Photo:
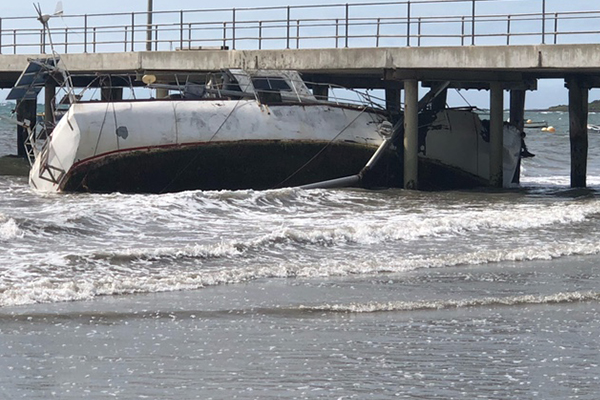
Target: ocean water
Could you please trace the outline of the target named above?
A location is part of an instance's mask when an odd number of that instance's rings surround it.
[[[458,191],[423,193],[400,190],[367,191],[358,189],[191,192],[157,195],[36,194],[22,177],[0,175],[0,399],[98,399],[113,398],[186,399],[387,399],[391,398],[448,399],[596,399],[600,390],[600,152],[600,132],[589,132],[588,189],[570,190],[568,116],[564,113],[528,113],[526,117],[555,126],[556,133],[528,130],[527,145],[536,157],[523,161],[522,188],[505,191]],[[0,121],[0,155],[14,153],[14,127]],[[600,115],[590,114],[590,124],[600,123]],[[0,114],[8,113],[8,106],[0,106]]]

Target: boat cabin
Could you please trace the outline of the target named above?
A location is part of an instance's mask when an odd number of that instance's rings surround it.
[[[315,102],[316,99],[304,82],[297,71],[285,70],[254,70],[228,69],[223,71],[223,78],[222,89],[228,94],[235,92],[242,94],[240,97],[256,97],[263,103],[300,102]]]

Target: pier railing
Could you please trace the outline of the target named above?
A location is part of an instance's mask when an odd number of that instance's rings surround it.
[[[586,0],[589,10],[572,10],[570,3],[563,0],[406,0],[392,2],[350,3],[295,6],[238,8],[72,15],[52,18],[50,22],[51,38],[57,51],[63,53],[81,53],[218,49],[289,49],[312,48],[493,45],[589,43],[600,43],[600,1]],[[33,54],[50,52],[49,37],[35,17],[2,17],[0,21],[0,54]]]

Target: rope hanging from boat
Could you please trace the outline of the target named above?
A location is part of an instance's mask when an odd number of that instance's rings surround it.
[[[365,105],[351,122],[350,122],[339,132],[320,150],[304,164],[280,183],[272,187],[271,189],[279,188],[305,168],[312,162],[330,146],[341,134],[345,131],[365,112],[367,108]]]

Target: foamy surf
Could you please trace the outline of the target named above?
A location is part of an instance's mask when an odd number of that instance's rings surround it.
[[[162,265],[144,264],[131,264],[129,259],[119,267],[109,264],[98,263],[81,270],[78,275],[65,279],[50,273],[45,276],[30,273],[28,278],[22,278],[25,283],[9,284],[0,280],[0,306],[5,306],[93,299],[98,296],[200,289],[206,287],[241,283],[260,279],[319,278],[369,276],[381,274],[400,274],[420,269],[433,268],[440,269],[453,267],[505,262],[516,262],[554,259],[567,256],[600,254],[600,243],[583,242],[524,247],[502,251],[496,250],[422,257],[414,256],[398,257],[394,254],[380,255],[354,260],[321,260],[315,263],[308,263],[301,257],[290,256],[286,262],[250,262],[245,266],[232,267],[190,268],[182,270],[177,266],[182,257],[205,258],[207,249],[193,251],[184,256],[184,251],[172,252],[167,255],[174,262]],[[141,257],[134,250],[118,257]],[[239,251],[226,246],[223,250],[224,255]],[[82,264],[79,258],[74,265]],[[69,268],[68,263],[60,268]],[[149,254],[144,254],[146,261]],[[46,261],[51,262],[52,256]],[[216,253],[210,253],[213,258]]]
[[[22,231],[19,228],[15,220],[11,218],[8,218],[0,214],[0,241],[7,241],[19,237],[23,235]]]
[[[577,302],[596,301],[600,301],[600,293],[596,292],[588,291],[586,292],[578,292],[560,293],[549,295],[531,295],[500,297],[490,297],[469,299],[447,300],[415,301],[376,302],[360,303],[338,304],[328,304],[313,306],[302,306],[299,308],[306,311],[325,312],[362,313],[391,312],[399,312],[450,309],[455,309],[477,307],[515,306],[530,305],[560,304]]]

